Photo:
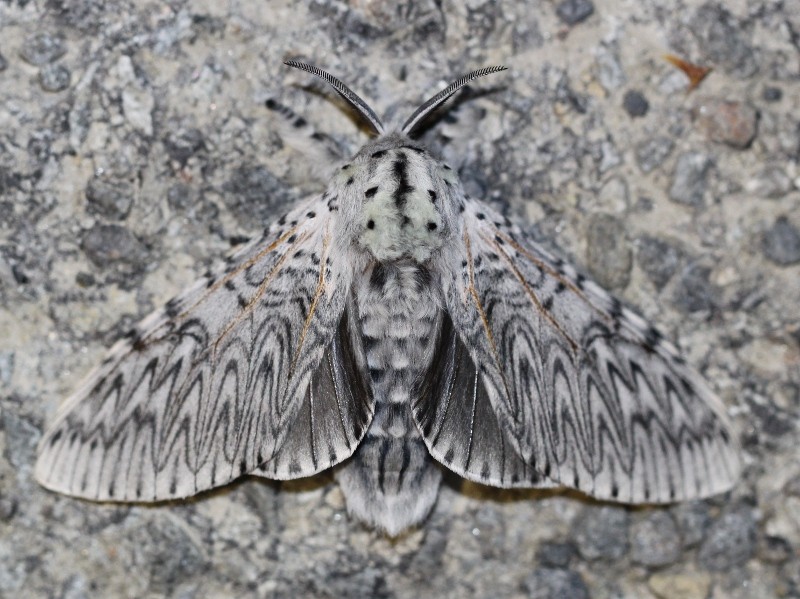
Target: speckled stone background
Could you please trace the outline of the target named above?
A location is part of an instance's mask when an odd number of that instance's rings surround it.
[[[800,207],[800,0],[634,1],[351,0],[247,1],[0,0],[0,597],[326,597],[747,598],[800,597]],[[294,200],[321,189],[325,177],[313,148],[296,143],[264,102],[273,97],[291,106],[342,147],[354,149],[366,139],[349,117],[309,76],[281,66],[285,58],[304,58],[336,74],[371,102],[379,114],[402,118],[451,79],[473,68],[502,62],[512,70],[484,81],[425,137],[460,173],[469,191],[513,216],[657,323],[682,345],[728,406],[742,440],[745,469],[740,485],[726,497],[663,508],[630,508],[599,504],[575,494],[495,491],[449,478],[426,526],[391,541],[348,519],[340,492],[328,475],[289,485],[249,479],[189,502],[150,507],[99,505],[50,494],[32,480],[36,442],[59,404],[121,332],[215,264],[231,245],[256,232]],[[667,52],[714,70],[696,87],[663,57]]]

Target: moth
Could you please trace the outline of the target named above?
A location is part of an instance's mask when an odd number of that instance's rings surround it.
[[[229,259],[223,271],[201,280],[135,326],[65,404],[42,439],[35,471],[40,484],[57,492],[98,501],[146,502],[188,497],[248,474],[279,480],[307,477],[333,467],[352,516],[393,536],[425,519],[437,498],[443,467],[469,480],[501,488],[566,486],[603,500],[628,503],[664,503],[718,494],[734,485],[741,464],[723,404],[659,331],[489,206],[466,195],[456,173],[414,138],[424,120],[470,81],[506,69],[492,66],[464,75],[420,106],[399,128],[386,129],[370,107],[338,79],[313,66],[289,60],[288,65],[322,78],[356,110],[376,135],[334,174],[325,192],[284,215]]]

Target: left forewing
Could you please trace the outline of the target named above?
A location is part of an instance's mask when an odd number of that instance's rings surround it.
[[[335,337],[344,312],[350,277],[348,261],[333,259],[330,215],[323,196],[295,210],[266,231],[263,237],[232,257],[223,273],[204,279],[135,327],[127,338],[112,348],[103,364],[68,401],[41,442],[35,475],[44,486],[63,493],[98,500],[152,501],[186,496],[229,481],[256,468],[276,455],[300,410],[316,372],[328,372],[321,365]],[[368,404],[357,420],[369,420]]]
[[[446,308],[463,343],[467,347],[499,422],[523,460],[545,477],[599,498],[629,502],[665,502],[714,494],[731,488],[739,470],[738,454],[723,407],[701,378],[684,363],[676,348],[644,320],[566,264],[527,239],[503,217],[479,202],[467,201],[460,247],[441,268]]]

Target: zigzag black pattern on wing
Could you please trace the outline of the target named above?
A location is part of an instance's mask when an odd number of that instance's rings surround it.
[[[126,341],[114,347],[98,372],[68,401],[59,418],[42,441],[36,475],[45,486],[64,493],[100,500],[157,500],[186,496],[224,483],[253,470],[272,457],[281,446],[301,406],[307,390],[343,317],[351,276],[347,259],[335,264],[330,260],[330,220],[313,222],[328,200],[324,197],[285,216],[261,238],[237,254],[218,277],[208,277],[138,325]]]
[[[631,502],[662,502],[709,495],[727,489],[736,477],[739,461],[720,402],[655,329],[564,263],[549,256],[485,206],[468,201],[462,249],[441,274],[449,279],[445,301],[453,323],[478,368],[490,403],[505,434],[522,459],[546,477],[599,498]]]
[[[434,360],[413,394],[412,414],[431,455],[449,469],[467,479],[497,487],[550,487],[554,484],[547,480],[535,469],[521,459],[501,428],[474,364],[467,350],[456,334],[449,316],[443,315],[437,349]]]
[[[352,455],[369,427],[374,411],[371,387],[368,379],[362,337],[348,307],[334,337],[304,394],[304,398],[293,425],[281,446],[271,458],[251,473],[273,479],[286,480],[309,476],[332,467]]]

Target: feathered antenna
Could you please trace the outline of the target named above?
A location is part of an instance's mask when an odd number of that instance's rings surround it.
[[[384,128],[380,120],[371,108],[356,94],[337,78],[322,70],[312,65],[291,60],[287,60],[284,64],[291,67],[305,71],[322,79],[332,86],[336,92],[358,111],[359,114],[370,124],[372,129],[376,134],[380,135],[384,133]]]
[[[454,94],[467,84],[477,78],[502,71],[507,70],[506,66],[493,66],[476,70],[461,77],[455,81],[446,88],[431,98],[418,108],[409,118],[402,127],[402,133],[412,136],[416,127],[434,110],[446,101]]]

